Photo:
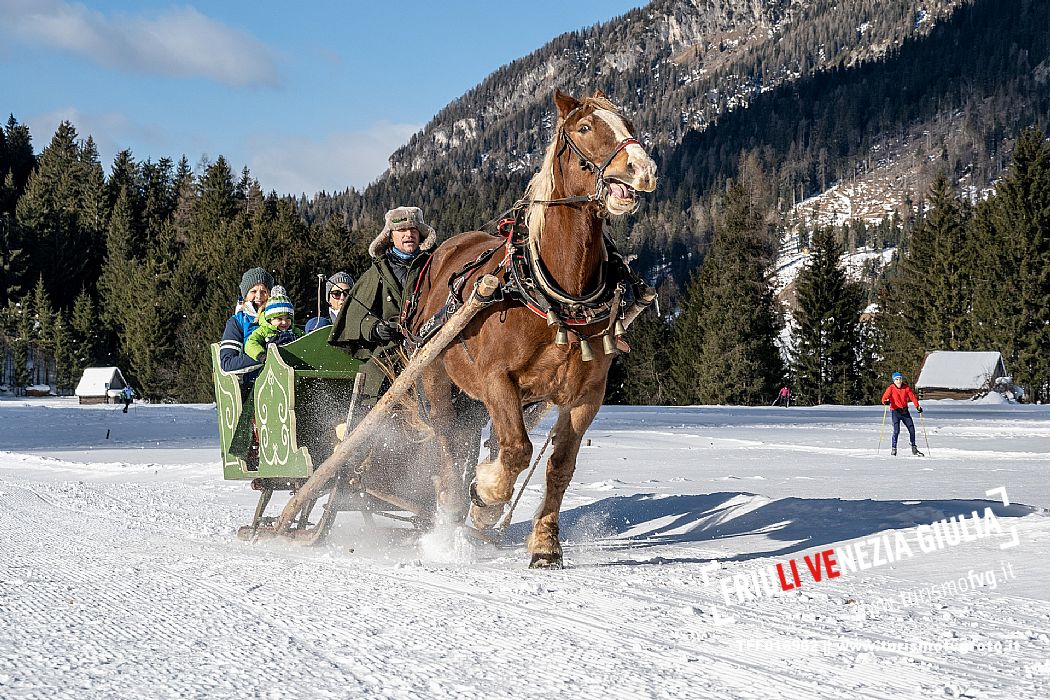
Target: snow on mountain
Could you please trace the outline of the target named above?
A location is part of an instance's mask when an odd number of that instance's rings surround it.
[[[235,526],[249,520],[255,496],[244,482],[221,481],[213,406],[135,405],[126,416],[113,406],[78,406],[69,399],[0,400],[0,526],[0,696],[27,698],[196,697],[634,697],[789,698],[1042,697],[1050,672],[1050,516],[1049,454],[1050,408],[943,401],[926,403],[929,458],[889,457],[879,434],[881,407],[752,408],[728,407],[603,407],[583,448],[561,519],[568,569],[554,572],[529,571],[521,539],[543,487],[529,484],[506,542],[496,547],[456,538],[423,549],[415,533],[394,524],[371,528],[356,514],[343,514],[329,545],[311,550],[276,542],[248,544],[234,538]],[[531,436],[537,443],[551,426],[548,418]]]

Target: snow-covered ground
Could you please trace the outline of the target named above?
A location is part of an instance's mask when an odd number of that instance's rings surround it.
[[[250,518],[255,496],[244,482],[224,482],[220,476],[214,408],[201,406],[79,407],[64,398],[0,402],[0,698],[220,697],[718,697],[1047,697],[1050,684],[1050,408],[932,401],[924,414],[929,437],[929,457],[889,456],[886,438],[877,453],[882,408],[604,408],[588,435],[561,519],[568,567],[554,572],[530,571],[521,541],[541,487],[529,485],[505,545],[420,546],[410,532],[385,525],[371,531],[357,514],[344,514],[330,544],[313,550],[278,542],[244,543],[233,532]],[[541,443],[550,419],[533,436]]]
[[[775,266],[773,287],[774,293],[779,294],[789,286],[793,284],[802,270],[809,262],[811,257],[810,253],[797,250],[797,235],[786,240],[782,247]],[[877,251],[869,247],[860,247],[855,254],[845,253],[841,259],[841,264],[847,271],[852,279],[858,280],[866,262],[875,258],[881,258],[880,263],[883,268],[892,260],[893,255],[896,251],[896,246]]]

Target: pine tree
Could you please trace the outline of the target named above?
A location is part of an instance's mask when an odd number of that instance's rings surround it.
[[[99,289],[101,304],[101,318],[111,328],[119,334],[126,332],[126,315],[136,302],[130,283],[134,261],[132,249],[134,236],[133,211],[126,186],[116,198],[107,231],[105,264],[99,282]]]
[[[779,320],[768,276],[773,263],[774,241],[779,238],[777,231],[766,223],[767,208],[763,204],[757,182],[749,178],[729,186],[711,248],[698,275],[691,286],[682,316],[676,325],[676,337],[674,377],[678,401],[689,403],[754,405],[770,402],[785,370],[776,342],[779,332]]]
[[[55,316],[53,329],[54,333],[53,352],[55,363],[55,382],[54,393],[61,395],[67,395],[72,392],[74,379],[73,372],[73,363],[71,339],[69,326],[63,313],[59,312]]]
[[[178,382],[182,400],[205,401],[212,395],[209,344],[219,338],[237,299],[239,279],[247,263],[245,245],[249,238],[246,219],[238,216],[232,174],[225,158],[219,157],[204,173],[188,225],[188,242],[173,281],[173,291],[183,304],[184,317],[177,319],[176,335],[179,339],[177,362],[181,373]]]
[[[16,208],[16,222],[22,232],[26,247],[33,251],[32,267],[35,272],[43,275],[45,287],[50,297],[65,308],[68,289],[93,288],[100,268],[103,243],[101,237],[106,218],[103,194],[103,176],[90,138],[82,148],[78,145],[76,130],[69,122],[62,122],[40,159],[38,168],[29,179],[24,195],[19,199]]]
[[[968,231],[969,210],[955,195],[946,176],[942,174],[934,181],[930,195],[930,210],[922,222],[923,235],[933,237],[933,255],[928,268],[923,271],[923,293],[926,299],[925,339],[929,349],[964,350],[970,348],[971,330],[972,291],[970,285],[973,267]]]
[[[143,196],[140,216],[144,239],[142,243],[146,250],[152,247],[175,210],[177,199],[177,194],[173,177],[173,165],[171,159],[163,158],[154,164],[150,160],[141,165],[141,174],[143,182]],[[139,251],[140,256],[146,251]]]
[[[22,392],[30,384],[29,357],[32,334],[31,307],[24,300],[22,303],[14,304],[12,309],[13,321],[13,336],[11,340],[11,346],[14,364],[14,386],[16,393]]]
[[[93,290],[98,279],[105,255],[105,234],[109,216],[109,211],[104,173],[93,138],[89,135],[79,149],[75,173],[78,183],[77,191],[78,201],[78,247],[83,251],[83,282],[78,284]]]
[[[887,282],[883,297],[883,311],[877,319],[885,339],[883,375],[896,370],[915,378],[927,351],[968,349],[972,342],[970,310],[973,296],[969,283],[972,267],[972,247],[967,230],[967,211],[952,192],[946,177],[940,175],[931,186],[929,207],[912,232],[907,249]]]
[[[121,194],[127,199],[126,204],[136,216],[141,208],[142,186],[139,167],[130,150],[124,149],[117,154],[110,170],[110,176],[106,184],[106,193],[108,205],[112,210]]]
[[[39,278],[32,295],[31,308],[32,327],[30,341],[32,347],[36,350],[34,371],[39,381],[46,383],[50,374],[48,366],[48,358],[53,356],[54,342],[54,318],[55,314],[44,287],[42,278]]]
[[[180,245],[185,245],[190,239],[190,227],[197,196],[195,179],[191,168],[186,157],[182,156],[179,161],[173,180],[174,204],[173,220],[175,225],[176,242]]]
[[[8,302],[21,297],[24,293],[24,284],[30,265],[30,257],[14,213],[16,194],[14,178],[12,172],[7,172],[0,183],[0,277],[3,281],[0,285],[0,305],[6,306]]]
[[[79,377],[84,368],[92,365],[97,360],[99,333],[94,303],[90,295],[83,289],[75,299],[72,318],[72,373],[74,377]]]
[[[665,405],[673,401],[670,369],[671,363],[669,339],[673,337],[673,326],[660,314],[651,308],[638,317],[629,330],[627,338],[631,348],[630,352],[618,358],[622,368],[622,402],[631,405]],[[666,309],[666,296],[663,301]]]
[[[998,184],[996,194],[979,207],[974,222],[980,254],[975,277],[974,310],[975,331],[984,349],[1000,351],[1015,382],[1025,387],[1028,400],[1050,402],[1050,326],[1047,322],[1047,310],[1050,306],[1050,148],[1041,132],[1030,128],[1018,139],[1008,173]]]
[[[852,404],[858,397],[859,364],[857,354],[860,343],[858,324],[862,301],[862,291],[859,285],[850,281],[841,265],[843,250],[832,229],[822,229],[813,234],[811,261],[796,278],[797,307],[794,317],[795,329],[792,362],[798,400],[810,404]]]
[[[6,149],[7,170],[12,176],[15,199],[23,193],[31,174],[36,167],[37,161],[32,144],[30,132],[27,126],[18,123],[14,116],[10,115],[4,130]],[[9,213],[14,213],[14,200],[10,204]]]

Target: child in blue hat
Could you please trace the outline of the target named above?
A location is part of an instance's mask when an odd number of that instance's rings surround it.
[[[283,287],[277,286],[272,289],[273,293],[260,315],[259,326],[249,335],[244,347],[245,354],[257,361],[262,362],[267,349],[270,345],[281,345],[291,342],[304,334],[303,330],[294,326],[294,306],[288,297]]]

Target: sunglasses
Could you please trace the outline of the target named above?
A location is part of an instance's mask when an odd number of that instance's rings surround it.
[[[330,292],[330,296],[338,299],[349,295],[350,290],[346,290],[339,288],[332,288],[334,289]]]

